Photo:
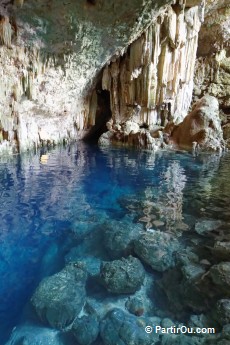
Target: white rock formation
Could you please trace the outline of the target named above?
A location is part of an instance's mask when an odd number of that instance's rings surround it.
[[[102,89],[110,91],[112,115],[114,122],[119,122],[126,121],[130,119],[140,124],[144,123],[150,126],[157,124],[165,125],[168,120],[174,119],[175,122],[180,122],[187,114],[192,98],[194,69],[196,55],[199,29],[201,24],[200,17],[202,10],[198,5],[190,8],[177,4],[178,5],[168,6],[165,12],[161,14],[153,24],[133,43],[125,54],[109,64],[103,71],[102,84]]]
[[[182,123],[175,127],[172,133],[172,138],[174,142],[181,148],[197,150],[212,151],[222,151],[224,147],[223,135],[221,127],[221,123],[219,115],[219,104],[217,99],[212,96],[206,95],[194,104],[192,111],[186,116]]]

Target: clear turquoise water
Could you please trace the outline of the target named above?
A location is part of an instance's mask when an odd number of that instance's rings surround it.
[[[229,201],[230,197],[229,176],[230,154],[220,157],[216,155],[206,155],[195,157],[188,153],[178,152],[159,152],[155,154],[149,152],[124,149],[101,149],[80,144],[65,148],[56,148],[48,152],[42,151],[35,154],[16,156],[12,158],[0,158],[0,191],[1,195],[0,212],[0,302],[0,344],[4,344],[9,337],[12,328],[25,318],[25,308],[34,290],[42,278],[60,270],[64,265],[64,258],[73,245],[79,244],[78,256],[82,260],[94,257],[104,260],[109,259],[100,242],[93,238],[95,229],[105,221],[129,219],[130,224],[139,222],[145,230],[145,224],[139,220],[143,214],[143,206],[138,206],[140,202],[144,203],[148,200],[159,205],[166,220],[166,226],[173,231],[174,222],[189,224],[202,217],[219,219],[229,221],[230,217]],[[40,159],[43,154],[49,155],[47,161]],[[83,240],[90,238],[87,244]]]

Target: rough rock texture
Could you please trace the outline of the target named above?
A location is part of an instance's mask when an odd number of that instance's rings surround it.
[[[218,264],[212,266],[209,272],[209,274],[213,282],[216,286],[218,286],[219,291],[223,293],[224,295],[229,297],[230,295],[230,262],[222,262]]]
[[[52,327],[62,329],[69,325],[80,312],[83,306],[85,293],[86,272],[75,264],[69,264],[62,271],[52,276],[43,279],[34,294],[31,301],[38,315],[43,322],[47,322]]]
[[[103,238],[104,240],[104,245],[108,254],[112,259],[116,259],[126,255],[131,252],[132,248],[132,243],[134,239],[138,237],[141,229],[142,229],[140,225],[133,224],[132,229],[127,223],[123,221],[119,221],[111,220],[109,223],[105,224],[105,230]]]
[[[216,318],[216,321],[222,326],[226,325],[230,323],[230,300],[228,299],[222,299],[217,302],[215,311],[214,318]]]
[[[93,343],[97,338],[99,333],[99,323],[96,317],[90,316],[83,316],[83,317],[79,319],[75,319],[71,329],[79,345],[89,345]]]
[[[133,293],[139,289],[143,283],[145,276],[145,272],[143,267],[140,261],[136,258],[129,256],[127,259],[123,258],[120,260],[115,260],[111,262],[106,262],[102,263],[100,273],[100,279],[101,283],[105,286],[108,291],[114,293]]]
[[[174,258],[173,254],[179,249],[179,245],[176,239],[170,234],[159,231],[150,232],[142,235],[139,239],[135,240],[134,247],[135,253],[145,262],[151,266],[154,270],[162,272],[174,266]]]
[[[212,56],[199,57],[196,62],[196,69],[194,81],[195,85],[194,89],[194,93],[195,97],[199,97],[204,95],[207,93],[215,97],[219,100],[221,111],[222,109],[223,114],[229,115],[230,101],[230,57],[226,54],[228,54],[225,49],[223,49],[211,55]]]
[[[215,220],[205,219],[203,220],[199,220],[195,225],[195,231],[200,235],[204,235],[204,236],[208,233],[217,229],[221,226],[222,222],[219,220]]]
[[[224,121],[229,120],[228,118],[230,106],[230,56],[229,58],[230,50],[229,40],[230,30],[230,4],[228,0],[212,1],[214,0],[206,0],[205,19],[199,34],[198,51],[197,53],[198,57],[195,67],[195,75],[194,82],[195,86],[194,91],[195,98],[200,97],[207,93],[218,98],[222,112],[222,115],[225,115]]]
[[[167,0],[154,2],[150,0],[110,1],[101,0],[95,1],[81,0],[64,2],[60,0],[53,2],[47,0],[31,1],[1,1],[0,8],[0,91],[0,113],[2,141],[6,140],[1,149],[23,150],[35,146],[48,143],[52,144],[62,141],[81,137],[83,131],[95,123],[95,92],[92,97],[89,92],[95,77],[105,64],[114,56],[120,55],[124,49],[141,34],[163,9],[163,6],[173,1]]]
[[[198,55],[201,56],[210,55],[211,53],[215,53],[225,46],[229,52],[230,47],[229,43],[230,23],[229,10],[230,12],[230,5],[228,0],[217,0],[219,1],[211,0],[206,0],[205,13],[205,19],[200,32],[199,39]]]
[[[101,146],[108,146],[112,144],[115,145],[131,146],[137,148],[144,149],[148,149],[156,151],[161,147],[163,143],[162,138],[158,139],[153,138],[149,130],[142,128],[136,123],[132,122],[133,126],[131,127],[138,127],[138,131],[134,131],[132,130],[128,132],[125,130],[125,126],[115,125],[113,129],[102,134],[97,143]],[[127,121],[130,123],[132,121]]]
[[[221,122],[219,116],[219,107],[218,100],[212,96],[207,95],[197,102],[196,102],[190,114],[186,116],[183,122],[179,125],[174,127],[172,134],[172,140],[182,148],[192,148],[195,150],[221,150],[224,146],[224,145],[221,127]]]
[[[224,241],[216,241],[212,250],[213,255],[218,257],[223,260],[227,260],[230,256],[230,242]]]
[[[101,323],[101,331],[100,333],[103,340],[103,344],[108,345],[141,345],[139,344],[148,345],[152,345],[157,344],[159,339],[159,335],[153,333],[148,335],[145,331],[145,326],[153,324],[150,318],[148,319],[142,318],[138,318],[135,316],[124,312],[120,309],[115,308],[108,313],[105,318]]]

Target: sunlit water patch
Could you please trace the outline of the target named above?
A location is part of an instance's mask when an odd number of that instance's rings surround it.
[[[11,344],[17,344],[18,339],[23,338],[32,345],[30,337],[33,332],[40,334],[41,339],[56,339],[58,330],[48,334],[45,327],[61,328],[60,341],[53,344],[71,344],[76,342],[68,324],[74,320],[61,320],[61,327],[52,320],[47,320],[47,315],[41,320],[30,303],[31,297],[43,278],[59,272],[67,265],[77,263],[77,269],[87,271],[88,277],[81,296],[89,310],[82,309],[79,317],[93,309],[97,310],[99,320],[115,307],[130,314],[130,318],[147,317],[170,318],[179,322],[187,322],[192,315],[206,314],[210,317],[211,323],[215,323],[210,315],[221,298],[229,299],[228,287],[218,289],[218,272],[211,270],[221,262],[230,260],[228,249],[224,243],[230,243],[229,232],[230,213],[229,204],[230,199],[229,172],[230,156],[206,155],[196,157],[184,152],[161,152],[154,154],[150,152],[121,149],[101,149],[81,144],[42,152],[32,155],[25,155],[2,159],[0,163],[1,220],[0,237],[0,344],[5,344],[14,326],[21,324],[29,324],[26,329],[14,332]],[[106,280],[107,267],[100,273],[102,261],[110,262],[123,258],[135,266],[142,265],[144,276],[133,275],[134,285],[127,285],[121,280],[117,285]],[[194,300],[182,291],[176,291],[178,283],[191,290]],[[106,345],[106,322],[97,338],[102,339]],[[148,246],[149,242],[153,242],[155,247],[149,247],[149,254],[143,253],[143,245]],[[168,289],[168,281],[175,285],[175,289]],[[202,277],[207,275],[207,280],[202,280],[203,288],[199,288]],[[210,290],[210,284],[215,287],[208,294],[205,289]],[[151,255],[158,245],[161,255],[156,251]],[[192,290],[195,282],[199,289]],[[216,323],[220,330],[223,325]],[[91,324],[96,333],[96,325]],[[62,335],[63,328],[65,332],[63,340]],[[31,323],[35,327],[31,330]]]

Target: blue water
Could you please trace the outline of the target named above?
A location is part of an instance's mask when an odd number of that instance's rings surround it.
[[[150,152],[121,149],[101,149],[80,144],[65,148],[61,147],[47,151],[1,159],[0,164],[0,191],[1,195],[0,212],[0,333],[0,344],[4,344],[8,338],[13,327],[24,318],[25,308],[34,290],[42,278],[60,270],[64,265],[65,256],[76,243],[81,243],[89,234],[93,235],[96,227],[106,221],[127,219],[131,222],[140,223],[144,230],[146,225],[138,220],[142,215],[142,208],[134,205],[150,200],[160,205],[168,228],[172,230],[174,222],[189,223],[202,216],[226,220],[230,220],[229,201],[230,189],[225,182],[229,179],[229,170],[230,156],[205,155],[196,157],[184,152],[161,152],[154,154]],[[108,259],[105,250],[104,252],[96,240],[93,247],[83,245],[79,256],[83,259],[92,255],[104,260]]]

